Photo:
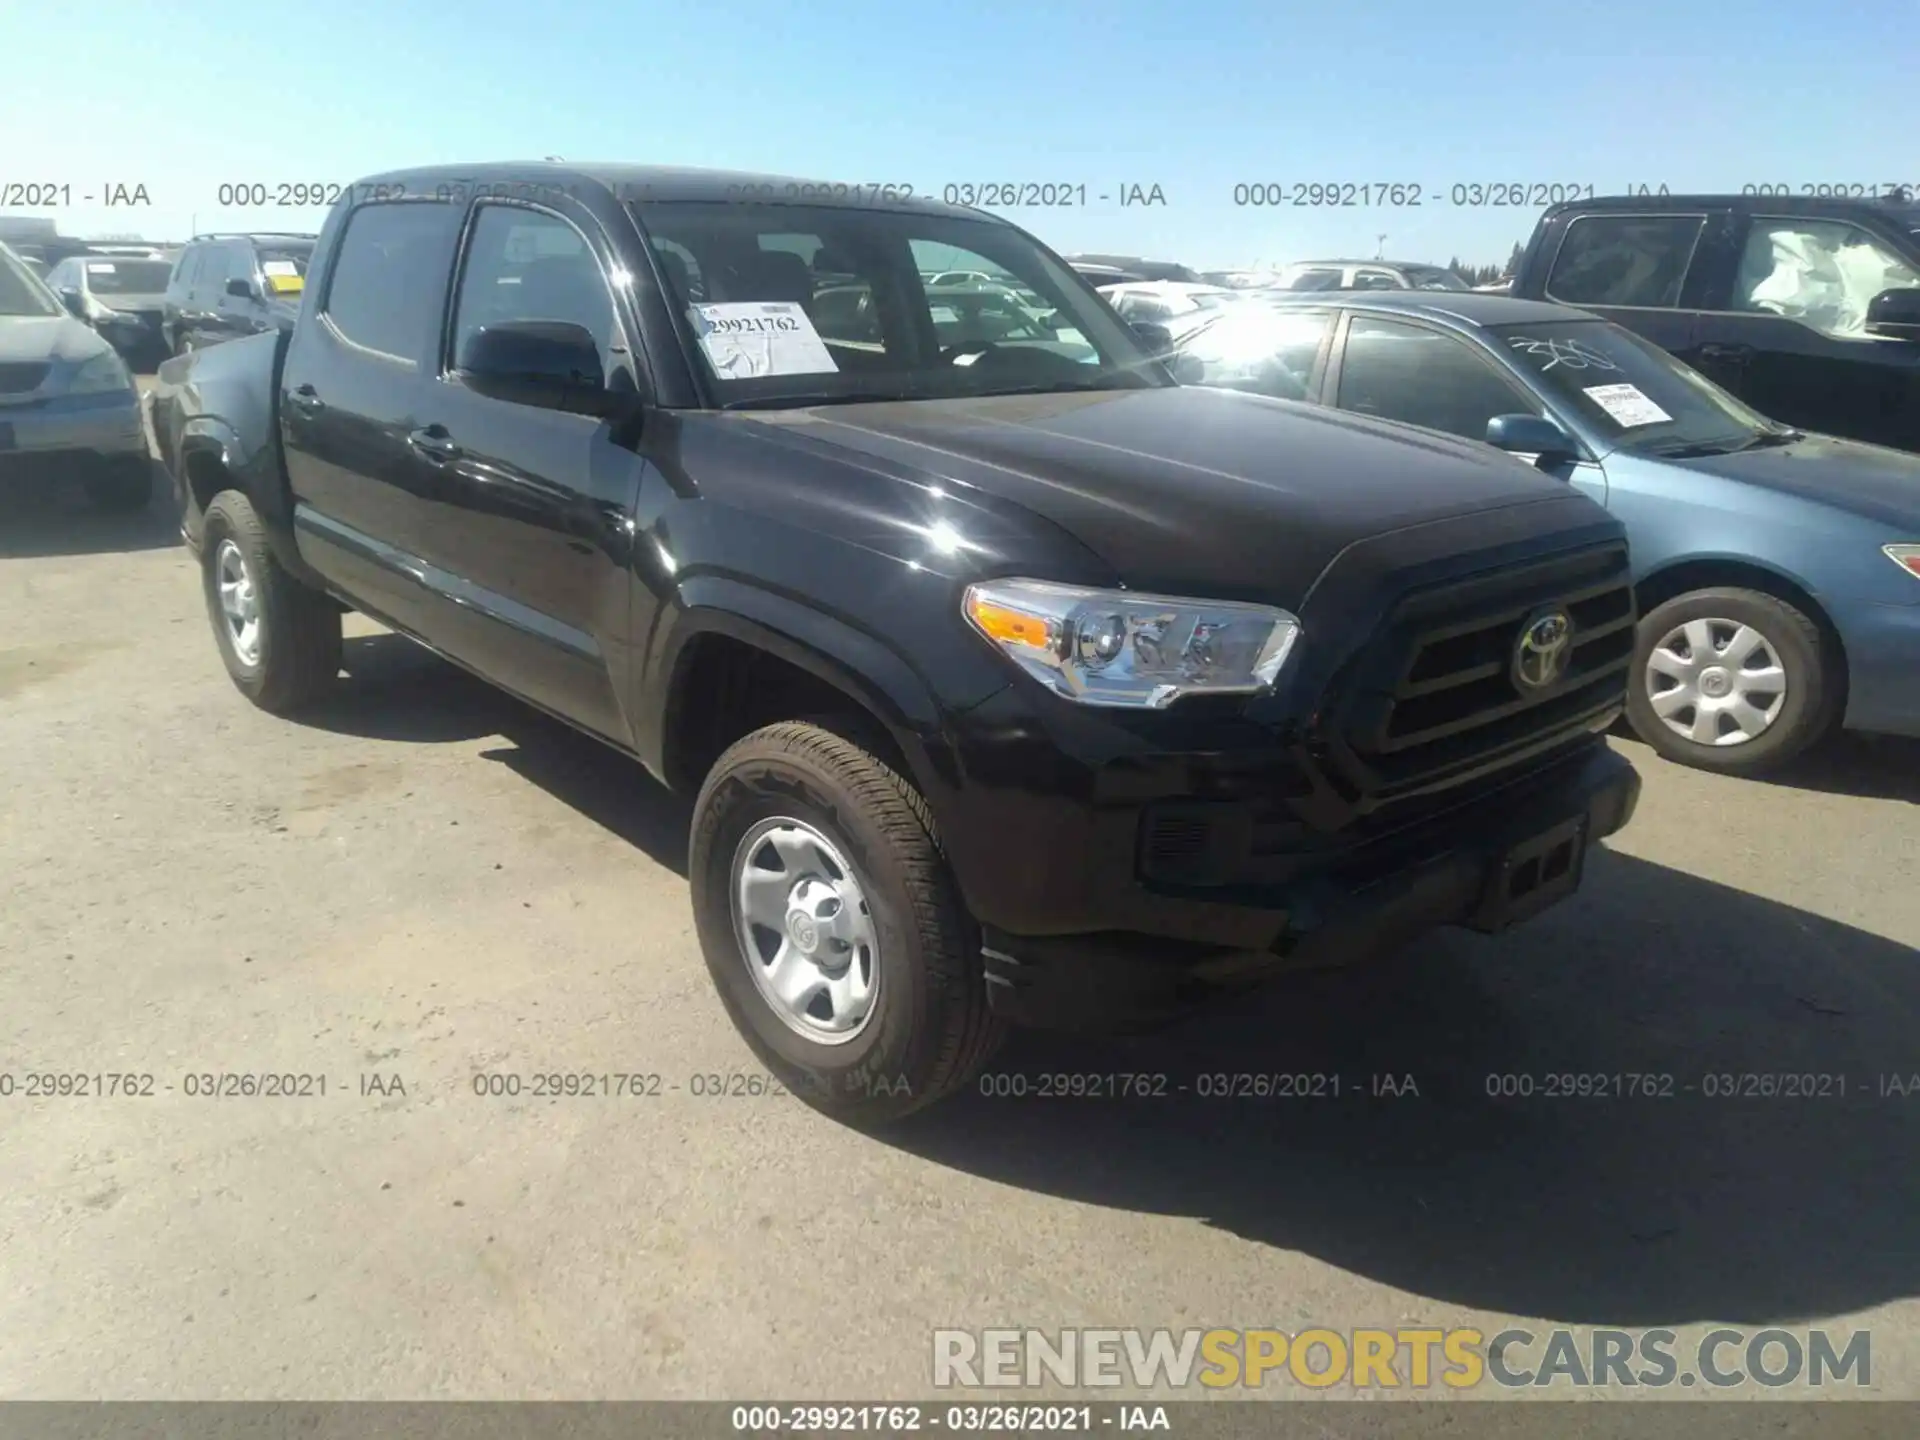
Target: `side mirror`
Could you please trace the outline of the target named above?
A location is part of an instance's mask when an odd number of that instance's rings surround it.
[[[456,358],[456,376],[471,390],[505,402],[609,418],[623,410],[630,398],[605,387],[603,362],[592,334],[582,326],[565,322],[519,321],[484,327],[467,338]]]
[[[1206,366],[1200,359],[1183,351],[1177,351],[1164,357],[1164,361],[1178,383],[1185,385],[1203,384],[1206,377]]]
[[[1577,443],[1554,420],[1531,414],[1517,413],[1492,417],[1488,422],[1485,437],[1488,444],[1504,451],[1536,457],[1536,464],[1578,459]]]
[[[76,288],[64,287],[57,293],[63,305],[74,318],[84,321],[89,321],[82,293]]]
[[[228,280],[225,287],[225,293],[230,296],[246,299],[255,298],[255,291],[251,282],[244,278],[236,277]]]
[[[1920,288],[1901,288],[1881,292],[1869,302],[1865,324],[1866,333],[1880,337],[1920,342]]]

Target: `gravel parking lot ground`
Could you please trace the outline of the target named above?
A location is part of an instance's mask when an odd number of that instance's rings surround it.
[[[1882,1095],[1883,1077],[1920,1073],[1920,748],[1894,742],[1841,744],[1775,784],[1675,770],[1623,740],[1648,782],[1639,818],[1592,866],[1584,892],[1509,938],[1450,935],[1369,974],[1302,980],[1169,1034],[1107,1043],[1019,1036],[995,1073],[1163,1073],[1190,1091],[1152,1100],[962,1097],[885,1141],[842,1130],[790,1098],[707,1092],[756,1069],[710,992],[681,879],[686,811],[626,762],[373,627],[354,624],[341,696],[307,724],[279,722],[246,706],[221,671],[170,507],[106,520],[63,498],[0,495],[0,1071],[154,1075],[150,1098],[0,1098],[0,1395],[9,1398],[926,1397],[934,1326],[1502,1326],[1872,1326],[1875,1393],[1920,1398],[1920,1096]],[[1492,1098],[1488,1076],[1671,1074],[1670,1098]],[[659,1075],[659,1094],[550,1100],[475,1094],[475,1075]],[[1202,1072],[1338,1074],[1341,1099],[1199,1099]],[[1708,1098],[1712,1074],[1844,1076],[1845,1098]],[[318,1076],[324,1096],[202,1098],[187,1077],[220,1072]],[[1411,1077],[1418,1095],[1373,1096],[1372,1076]]]

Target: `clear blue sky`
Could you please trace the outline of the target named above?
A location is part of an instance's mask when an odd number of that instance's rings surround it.
[[[1209,267],[1348,253],[1418,259],[1502,262],[1536,212],[1436,204],[1450,185],[1501,182],[1737,190],[1742,183],[1920,182],[1920,7],[1912,0],[1672,0],[1275,3],[1271,0],[1014,0],[764,3],[759,0],[355,0],[285,5],[219,0],[93,0],[75,7],[0,0],[0,183],[70,184],[73,203],[54,213],[69,234],[130,230],[166,239],[200,228],[317,228],[321,211],[222,208],[220,184],[341,181],[407,164],[559,155],[746,169],[866,183],[1061,182],[1088,187],[1089,208],[1007,211],[1058,249],[1144,253]],[[1442,191],[1417,209],[1238,208],[1236,182],[1400,182]],[[99,201],[109,184],[145,185],[150,208],[106,210]],[[1120,186],[1161,187],[1165,206],[1120,208]]]

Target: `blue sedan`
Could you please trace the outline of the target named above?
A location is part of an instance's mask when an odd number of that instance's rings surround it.
[[[1920,736],[1920,456],[1792,429],[1763,417],[1650,343],[1581,310],[1493,295],[1384,293],[1300,297],[1241,304],[1182,340],[1173,367],[1184,380],[1336,407],[1495,445],[1588,492],[1624,521],[1630,537],[1640,616],[1627,714],[1639,735],[1670,760],[1724,772],[1759,772],[1806,749],[1834,727]]]

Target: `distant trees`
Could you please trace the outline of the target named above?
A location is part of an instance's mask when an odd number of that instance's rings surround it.
[[[1516,273],[1526,248],[1525,242],[1516,242],[1505,265],[1467,265],[1456,257],[1449,260],[1446,268],[1470,285],[1490,284]]]

